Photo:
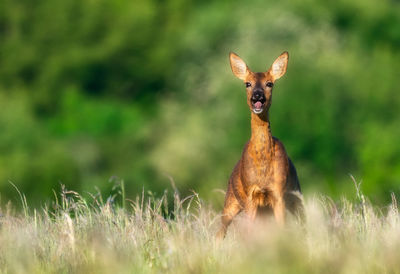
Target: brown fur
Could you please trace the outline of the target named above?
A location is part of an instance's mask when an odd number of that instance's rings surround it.
[[[258,209],[265,208],[272,211],[278,224],[284,225],[286,209],[302,219],[304,215],[301,191],[295,168],[288,156],[282,143],[271,134],[268,110],[271,104],[272,94],[272,87],[268,87],[266,83],[271,82],[272,84],[286,72],[288,56],[286,51],[278,58],[267,72],[261,73],[253,73],[241,59],[234,53],[230,53],[231,66],[234,74],[246,83],[250,83],[251,87],[247,87],[247,102],[251,111],[251,138],[245,146],[241,158],[234,168],[229,180],[222,217],[222,224],[218,234],[218,238],[223,238],[231,221],[239,212],[244,211],[251,221],[256,217]],[[263,112],[258,114],[254,113],[251,99],[255,89],[263,91],[266,100],[263,107]]]

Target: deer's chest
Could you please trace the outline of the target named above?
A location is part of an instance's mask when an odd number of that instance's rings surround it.
[[[250,185],[255,184],[260,186],[266,186],[270,184],[273,180],[274,168],[272,163],[265,155],[261,154],[255,155],[248,155],[244,158],[243,165],[242,175],[242,180],[246,182],[246,185]]]
[[[249,146],[244,155],[243,160],[242,180],[247,187],[257,186],[261,189],[270,190],[275,184],[281,182],[276,182],[282,179],[281,172],[283,168],[284,164],[279,157],[275,155],[273,148],[269,148],[253,146]]]

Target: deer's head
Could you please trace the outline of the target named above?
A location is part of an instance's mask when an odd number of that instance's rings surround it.
[[[248,105],[251,111],[256,114],[262,114],[267,112],[271,104],[272,95],[272,91],[275,81],[277,80],[285,74],[289,57],[287,52],[283,52],[274,62],[266,72],[255,73],[251,71],[243,60],[239,56],[232,52],[230,54],[230,65],[235,76],[243,81],[246,87]]]

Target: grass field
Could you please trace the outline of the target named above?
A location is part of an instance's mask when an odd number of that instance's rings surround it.
[[[216,243],[214,236],[219,224],[219,214],[196,194],[182,199],[176,191],[156,198],[147,192],[133,201],[126,199],[122,204],[123,186],[121,182],[119,196],[103,201],[99,194],[87,199],[75,192],[63,189],[52,205],[40,210],[30,209],[21,193],[23,210],[17,212],[11,204],[1,209],[0,226],[0,273],[400,273],[400,223],[396,199],[393,194],[392,204],[382,208],[377,208],[370,204],[357,188],[354,202],[343,200],[334,203],[329,197],[320,196],[305,197],[307,222],[303,228],[292,219],[284,229],[278,228],[272,220],[261,220],[251,225],[247,224],[244,217],[239,217],[229,229],[226,239],[221,243]]]

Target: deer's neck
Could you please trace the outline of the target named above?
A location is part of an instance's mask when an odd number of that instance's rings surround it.
[[[264,113],[259,115],[251,113],[251,137],[250,142],[254,150],[266,153],[272,153],[273,139],[271,132],[270,125],[269,116],[268,111]]]

